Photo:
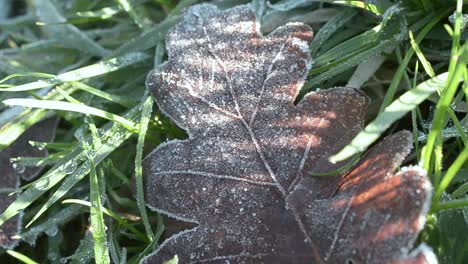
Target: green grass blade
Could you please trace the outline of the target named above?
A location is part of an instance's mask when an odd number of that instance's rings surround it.
[[[151,20],[150,20],[142,15],[142,13],[137,12],[134,8],[132,3],[128,0],[116,0],[129,15],[138,27],[144,30],[144,31],[148,30],[151,26],[152,25]]]
[[[61,44],[66,47],[82,51],[97,56],[103,57],[109,54],[109,51],[102,47],[73,25],[61,24],[62,23],[66,23],[66,19],[61,14],[52,1],[48,0],[42,0],[40,1],[34,1],[37,16],[41,21],[41,23],[45,24],[43,28],[51,37],[55,39]]]
[[[369,124],[353,139],[351,143],[346,146],[339,152],[328,159],[333,163],[345,160],[356,154],[361,152],[378,139],[387,128],[391,126],[394,122],[402,117],[416,107],[433,93],[445,85],[449,73],[444,73],[422,83],[405,93],[390,105]]]
[[[454,191],[452,192],[451,196],[455,198],[461,197],[468,193],[468,182],[465,182],[464,184],[459,187]]]
[[[377,45],[373,47],[367,47],[359,51],[346,56],[338,61],[331,63],[326,66],[329,69],[318,75],[310,79],[304,86],[304,91],[308,91],[311,88],[317,85],[326,80],[330,79],[339,74],[359,64],[363,61],[365,61],[381,53],[397,44],[395,41],[390,40],[386,40],[381,42]]]
[[[90,263],[90,259],[91,260],[94,253],[93,246],[93,239],[91,234],[88,230],[80,241],[80,243],[78,247],[72,255],[63,259],[63,260],[70,261],[70,264],[77,264]]]
[[[73,82],[72,84],[77,88],[80,90],[87,92],[96,96],[104,99],[121,105],[125,107],[130,107],[134,104],[132,100],[126,98],[121,96],[105,92],[80,82]]]
[[[411,31],[409,32],[410,42],[412,47],[422,65],[425,71],[431,78],[435,76],[436,75],[432,67],[432,66],[426,58],[420,49],[418,44],[415,40],[412,32]]]
[[[177,255],[175,255],[172,259],[164,262],[164,264],[177,264],[179,263],[179,259]]]
[[[373,13],[377,15],[382,15],[386,10],[389,6],[383,6],[377,5],[367,2],[360,1],[354,0],[333,0],[332,3],[335,4],[342,4],[360,8],[368,11]]]
[[[6,252],[11,256],[22,262],[26,264],[37,264],[39,263],[35,261],[25,255],[15,251],[11,250],[7,250]]]
[[[40,235],[44,233],[49,230],[55,229],[64,224],[67,223],[82,213],[78,205],[71,205],[61,208],[61,210],[49,216],[49,218],[42,223],[31,228],[25,231],[14,237],[16,239],[20,239],[32,245],[34,244],[38,237]]]
[[[453,200],[441,203],[440,203],[436,209],[438,211],[451,209],[464,207],[468,207],[468,199],[456,199],[458,200]]]
[[[165,36],[169,29],[179,21],[181,17],[175,16],[171,16],[166,19],[160,23],[155,25],[150,29],[144,32],[138,36],[131,39],[115,50],[112,54],[114,56],[119,56],[130,52],[134,52],[141,51],[154,47],[160,41],[164,40]]]
[[[90,163],[90,198],[91,202],[90,213],[90,222],[92,230],[92,234],[94,242],[94,252],[96,264],[110,264],[109,252],[107,246],[106,226],[104,220],[102,209],[101,200],[101,194],[98,181],[97,174],[93,160],[93,156],[89,154],[89,150],[86,150],[87,155]]]
[[[54,110],[68,111],[97,116],[120,124],[130,130],[137,130],[137,125],[133,122],[128,120],[120,116],[92,107],[82,104],[72,103],[59,101],[45,100],[27,99],[17,98],[7,99],[8,100],[3,101],[4,104],[12,106],[19,106],[35,108]]]
[[[314,65],[315,69],[312,70],[310,74],[314,74],[318,70],[317,68],[324,66],[332,62],[349,55],[351,53],[355,53],[357,49],[362,49],[362,47],[372,46],[374,42],[378,41],[379,34],[382,30],[382,25],[379,25],[367,31],[344,42],[329,50],[317,57],[314,61]]]
[[[329,39],[330,36],[347,23],[358,13],[353,9],[345,9],[337,14],[324,25],[318,32],[314,37],[310,46],[310,53],[312,57],[314,57],[325,41]]]
[[[61,186],[57,189],[49,199],[34,216],[27,226],[31,225],[37,219],[52,205],[62,197],[77,183],[89,173],[90,167],[89,161],[82,162],[87,157],[81,148],[76,146],[61,162],[57,164],[39,179],[34,182],[22,193],[18,195],[16,199],[0,216],[0,225],[26,208],[46,192],[56,185],[62,180],[65,179]],[[133,134],[119,124],[114,123],[102,136],[103,144],[100,149],[96,149],[93,156],[95,165],[98,164]],[[136,106],[125,116],[127,119],[132,120],[138,116],[140,106]]]
[[[147,214],[146,205],[144,197],[143,176],[142,161],[144,142],[148,127],[151,116],[153,105],[153,98],[149,95],[144,102],[143,107],[140,124],[140,130],[138,136],[137,150],[135,160],[135,175],[136,183],[137,203],[145,228],[146,232],[152,241],[154,235],[151,228]]]
[[[440,199],[442,195],[449,185],[455,176],[456,174],[468,159],[468,147],[465,147],[463,150],[449,168],[443,178],[439,185],[437,187],[435,191],[435,193],[432,200],[432,208],[437,210]]]
[[[56,77],[45,80],[41,80],[34,82],[16,86],[7,89],[1,90],[4,91],[16,92],[21,91],[27,91],[44,88],[68,82],[80,81],[81,80],[106,74],[150,58],[149,56],[143,53],[129,53],[124,55],[106,60],[68,72],[57,75]]]
[[[468,42],[458,51],[462,54],[453,56],[457,58],[450,60],[456,64],[451,74],[449,71],[449,78],[445,88],[442,93],[440,99],[437,104],[436,110],[432,124],[431,130],[427,139],[426,145],[424,146],[422,158],[423,160],[423,168],[429,171],[429,166],[436,140],[440,136],[443,129],[444,124],[447,111],[457,90],[459,82],[462,78],[464,73],[467,69],[466,62],[468,58]]]
[[[121,217],[116,213],[112,211],[101,205],[102,207],[101,209],[103,213],[111,217],[116,220],[119,224],[125,227],[131,231],[133,233],[141,240],[145,242],[150,242],[147,236],[139,231],[130,224],[123,218]],[[63,201],[62,200],[62,204],[77,204],[89,207],[91,208],[92,204],[91,202],[86,201],[78,199],[67,199]]]
[[[391,83],[388,89],[383,101],[379,112],[382,112],[392,101],[402,78],[411,59],[414,53],[414,49],[410,48],[407,52],[403,60],[399,65],[394,75]],[[425,25],[421,31],[417,36],[415,40],[415,44],[419,44],[436,24],[450,12],[449,8],[437,14],[429,14],[428,17],[432,19]]]

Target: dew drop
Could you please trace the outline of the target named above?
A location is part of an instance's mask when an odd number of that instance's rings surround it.
[[[13,163],[12,166],[16,173],[21,174],[23,174],[24,173],[26,169],[24,165],[17,163]]]
[[[57,235],[58,231],[58,227],[56,226],[52,226],[52,227],[46,230],[45,229],[45,233],[49,236],[53,237],[53,236]]]
[[[43,178],[41,179],[37,182],[34,185],[34,187],[38,190],[47,190],[49,183],[49,179],[47,178]]]

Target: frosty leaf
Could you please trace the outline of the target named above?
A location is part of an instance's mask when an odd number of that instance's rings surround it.
[[[41,150],[30,145],[28,141],[41,141],[43,142],[52,140],[55,133],[57,119],[51,118],[35,125],[29,129],[8,148],[0,152],[0,169],[1,173],[0,190],[0,212],[2,212],[15,200],[15,196],[8,195],[18,187],[19,187],[20,177],[26,180],[30,180],[37,176],[43,167],[24,167],[24,165],[11,163],[9,159],[13,158],[26,156],[29,157],[43,157],[47,156],[47,150]],[[21,225],[21,216],[17,216],[4,223],[0,228],[0,247],[7,248],[12,248],[16,246],[18,240],[14,240],[10,237],[16,235]]]
[[[299,23],[291,23],[277,29],[266,37],[260,35],[253,11],[247,5],[220,12],[215,6],[205,4],[191,8],[180,23],[171,30],[167,38],[169,61],[148,75],[147,83],[161,110],[189,133],[189,139],[162,144],[146,158],[143,165],[146,184],[146,200],[155,210],[177,219],[195,224],[194,228],[185,230],[169,238],[152,254],[145,259],[144,263],[163,263],[177,255],[182,263],[361,263],[399,262],[408,263],[424,260],[430,251],[420,250],[411,255],[409,251],[423,223],[429,199],[430,187],[425,175],[418,169],[407,169],[397,174],[391,174],[410,150],[410,134],[403,132],[388,138],[375,148],[353,169],[345,175],[325,178],[312,178],[307,174],[333,171],[345,165],[328,163],[327,157],[347,144],[362,128],[367,99],[361,92],[348,88],[336,88],[309,94],[297,105],[293,104],[311,64],[308,46],[313,34],[308,27]]]

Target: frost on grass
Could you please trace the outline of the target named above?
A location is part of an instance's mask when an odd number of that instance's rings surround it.
[[[147,157],[144,162],[146,200],[152,208],[179,220],[194,223],[196,227],[179,233],[169,238],[152,254],[145,258],[144,263],[163,263],[177,254],[182,263],[383,263],[408,263],[428,259],[430,251],[425,248],[410,252],[417,236],[423,225],[430,192],[429,182],[422,170],[409,168],[399,173],[393,173],[412,147],[410,133],[402,132],[387,138],[367,154],[357,166],[344,175],[324,178],[312,178],[307,174],[334,171],[345,164],[330,164],[326,158],[343,147],[362,129],[367,99],[361,92],[348,88],[336,88],[308,94],[297,106],[293,104],[311,64],[308,47],[313,35],[308,27],[299,23],[286,24],[264,38],[259,32],[253,12],[247,5],[219,12],[213,5],[197,5],[185,14],[183,21],[171,30],[167,39],[169,61],[148,75],[147,83],[161,110],[189,133],[189,139],[182,141],[171,141],[160,146]]]
[[[15,199],[14,195],[9,196],[15,189],[19,187],[20,182],[20,178],[26,180],[30,180],[37,176],[43,167],[26,167],[21,164],[12,163],[10,159],[18,157],[43,157],[47,156],[47,150],[43,149],[39,149],[30,145],[29,141],[47,142],[52,140],[55,134],[55,130],[57,121],[55,117],[41,122],[33,126],[29,129],[8,148],[0,152],[0,170],[1,174],[0,185],[0,212],[3,212]],[[17,234],[21,226],[21,214],[5,222],[0,228],[0,247],[7,248],[12,248],[16,246],[19,241],[10,238]]]

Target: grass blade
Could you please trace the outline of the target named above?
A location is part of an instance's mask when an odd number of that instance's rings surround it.
[[[310,53],[312,57],[314,57],[324,42],[329,39],[330,36],[347,23],[358,13],[353,9],[345,9],[331,19],[322,27],[314,37],[310,46]]]
[[[427,140],[426,144],[423,149],[422,160],[423,158],[423,168],[429,171],[429,166],[431,159],[432,153],[437,139],[441,134],[444,125],[445,119],[448,109],[457,90],[459,82],[463,77],[464,72],[467,70],[466,62],[468,58],[468,42],[458,51],[462,54],[454,56],[451,62],[454,62],[456,66],[454,67],[452,72],[449,72],[449,78],[447,81],[446,87],[443,91],[441,95],[440,99],[437,104],[436,109],[435,115],[432,123],[432,127]]]
[[[149,56],[143,53],[129,53],[122,56],[98,62],[98,63],[87,66],[71,71],[57,75],[56,77],[16,86],[6,89],[2,89],[2,91],[16,92],[21,91],[27,91],[34,90],[65,83],[68,82],[80,81],[81,80],[106,74],[120,69],[136,63],[145,60],[149,58]]]
[[[414,53],[414,49],[410,48],[407,52],[403,60],[399,65],[394,75],[391,83],[388,89],[383,101],[381,105],[380,112],[382,112],[392,101],[402,78],[409,63]],[[429,14],[428,17],[433,17],[423,28],[420,32],[415,39],[415,43],[419,44],[429,32],[440,20],[446,16],[450,10],[445,10],[438,14]]]
[[[90,222],[92,230],[92,234],[94,242],[94,250],[95,260],[97,264],[110,264],[109,252],[107,246],[106,226],[104,222],[101,200],[101,194],[95,166],[92,155],[90,155],[89,149],[85,150],[89,160],[90,164],[90,198],[91,202],[90,211]]]
[[[145,230],[151,240],[152,240],[154,235],[151,228],[148,217],[144,197],[143,177],[142,160],[144,142],[150,119],[153,106],[153,98],[149,95],[144,102],[143,107],[140,124],[140,130],[138,136],[137,150],[135,160],[135,175],[136,183],[137,203],[145,228]]]
[[[141,240],[146,242],[150,242],[147,236],[136,229],[131,225],[123,218],[114,212],[108,209],[101,205],[102,207],[101,209],[103,213],[111,217],[116,220],[119,224],[127,228],[128,229],[137,236]],[[70,204],[68,203],[83,205],[91,208],[93,203],[77,199],[67,199],[62,202],[62,204]]]
[[[22,193],[18,195],[16,200],[0,215],[0,225],[26,208],[45,193],[60,182],[61,180],[65,179],[61,186],[57,189],[49,199],[34,216],[32,220],[26,225],[29,226],[43,214],[48,208],[62,197],[91,170],[89,161],[82,162],[86,156],[81,147],[77,147],[59,163],[54,166],[44,175],[39,179],[34,182]],[[98,164],[133,134],[119,124],[113,124],[104,134],[102,137],[103,144],[100,148],[95,150],[93,157],[94,164]],[[135,119],[138,115],[139,111],[139,105],[130,110],[125,117],[131,120]]]
[[[45,24],[43,30],[47,32],[53,39],[58,40],[59,43],[66,47],[86,52],[87,53],[98,56],[103,57],[109,54],[110,52],[95,42],[73,25],[65,24],[61,24],[67,22],[53,3],[49,0],[42,0],[40,1],[34,1],[37,17],[41,20],[41,24]]]
[[[11,250],[7,250],[6,252],[11,256],[22,262],[26,264],[37,264],[39,263],[35,261],[28,257],[27,256],[15,251]]]
[[[130,130],[136,130],[137,125],[133,122],[126,119],[120,116],[92,107],[82,104],[72,103],[59,101],[45,100],[27,99],[17,98],[8,99],[2,102],[5,104],[12,106],[19,106],[35,108],[54,110],[68,111],[97,116],[120,124],[126,128]]]
[[[448,73],[444,73],[420,84],[402,95],[390,105],[369,124],[353,139],[351,143],[346,146],[339,152],[328,159],[334,163],[348,159],[350,157],[363,151],[380,137],[385,130],[389,127],[397,120],[416,107],[433,93],[445,85],[445,83],[448,77]]]

